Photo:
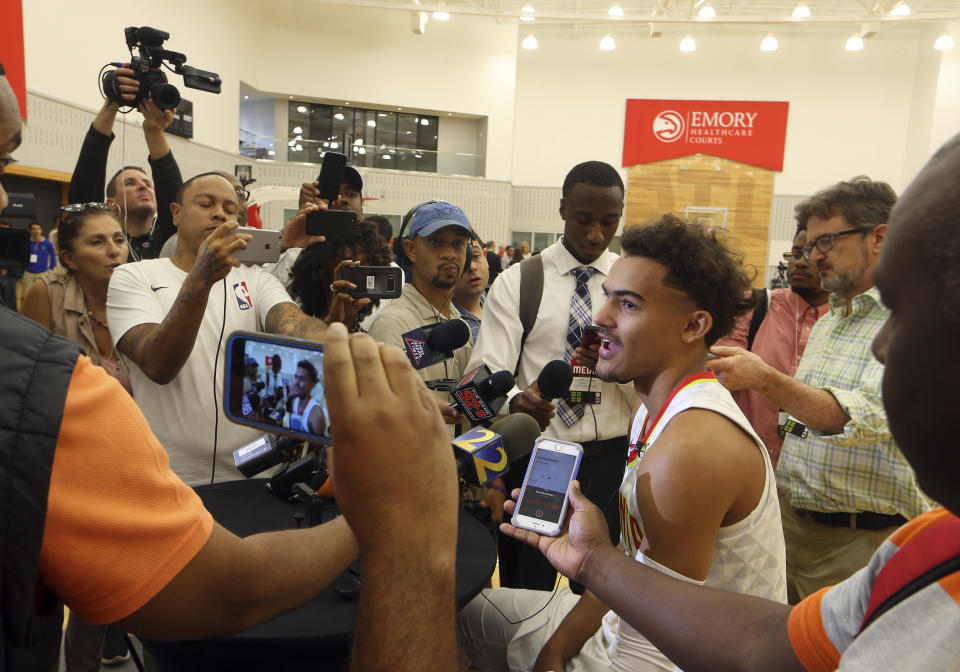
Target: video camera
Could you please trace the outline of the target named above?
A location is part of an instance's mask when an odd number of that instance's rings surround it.
[[[102,77],[102,88],[105,98],[120,105],[136,107],[148,97],[161,109],[176,109],[180,102],[181,97],[177,88],[169,83],[161,67],[165,60],[174,66],[172,71],[182,76],[186,87],[217,94],[221,93],[221,80],[218,74],[184,65],[188,57],[181,53],[162,49],[162,44],[170,37],[168,32],[144,26],[140,27],[127,27],[125,31],[126,43],[131,54],[130,68],[134,71],[133,77],[141,84],[133,101],[124,100],[118,86],[116,70],[107,71]],[[134,49],[139,50],[139,56],[133,56]]]

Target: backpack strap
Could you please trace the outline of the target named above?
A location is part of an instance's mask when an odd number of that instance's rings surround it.
[[[872,622],[896,605],[930,584],[960,570],[960,519],[952,515],[920,532],[906,542],[890,559],[879,572],[873,584],[867,608],[858,634],[863,632]]]
[[[543,260],[541,255],[532,255],[520,263],[520,277],[519,316],[523,329],[514,374],[515,378],[519,373],[520,361],[525,342],[535,323],[542,297],[544,281]]]
[[[747,342],[747,349],[752,351],[752,346],[756,335],[768,311],[770,300],[770,292],[765,288],[758,290],[754,290],[754,296],[757,297],[757,304],[752,315],[749,326]]]

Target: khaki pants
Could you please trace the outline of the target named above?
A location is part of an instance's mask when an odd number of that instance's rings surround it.
[[[866,565],[879,547],[899,526],[878,530],[864,530],[829,526],[814,521],[811,517],[800,515],[782,495],[780,501],[782,523],[786,546],[786,559],[788,602],[793,605],[822,588],[834,585],[841,582]]]
[[[41,273],[34,273],[25,271],[22,277],[21,284],[21,301],[25,298],[28,291],[33,282],[43,274]]]

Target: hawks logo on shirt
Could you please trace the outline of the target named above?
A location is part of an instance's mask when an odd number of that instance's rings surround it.
[[[234,293],[240,310],[249,310],[252,306],[252,302],[245,281],[242,281],[233,285]]]

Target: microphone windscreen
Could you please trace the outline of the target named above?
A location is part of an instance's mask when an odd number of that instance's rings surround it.
[[[431,350],[436,351],[449,352],[464,346],[470,340],[470,328],[463,320],[457,319],[451,319],[440,324],[431,331],[427,338],[427,345]]]
[[[505,394],[515,386],[515,380],[513,374],[505,370],[493,372],[485,382],[492,394],[491,399]]]
[[[524,413],[514,413],[492,424],[488,429],[502,437],[504,449],[510,462],[511,462],[530,454],[533,448],[534,441],[541,435],[539,424],[534,418]]]
[[[572,383],[572,370],[570,364],[562,360],[552,360],[544,367],[538,377],[537,382],[541,395],[545,399],[553,399],[563,397],[567,394]]]

